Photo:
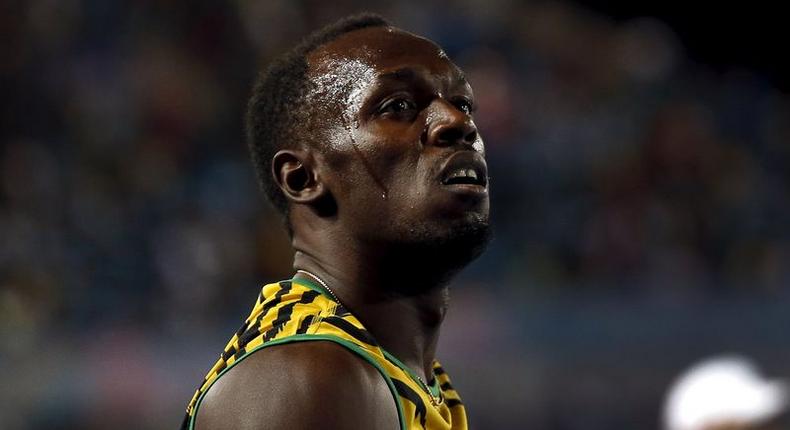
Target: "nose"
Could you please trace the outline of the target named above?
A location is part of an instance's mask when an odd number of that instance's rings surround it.
[[[442,98],[435,100],[428,115],[427,134],[427,145],[444,146],[463,145],[478,149],[476,143],[478,139],[477,129],[469,115],[459,109],[447,101]]]

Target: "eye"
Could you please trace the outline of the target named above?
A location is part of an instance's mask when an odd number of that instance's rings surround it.
[[[474,107],[471,101],[465,98],[454,100],[453,104],[461,111],[470,116],[474,111]]]
[[[416,109],[416,103],[410,99],[403,97],[396,97],[398,98],[393,98],[385,102],[380,108],[379,112],[383,114],[389,113],[394,114],[403,114],[401,113],[412,111]]]

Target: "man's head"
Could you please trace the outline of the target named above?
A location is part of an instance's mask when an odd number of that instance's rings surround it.
[[[250,104],[248,125],[251,148],[265,191],[291,222],[294,234],[299,234],[298,220],[308,215],[336,222],[349,235],[368,244],[436,245],[440,249],[463,247],[464,260],[474,256],[469,249],[481,247],[488,235],[488,182],[483,143],[472,120],[474,96],[462,73],[433,42],[389,26],[384,20],[373,16],[352,17],[319,31],[269,69],[257,86]]]

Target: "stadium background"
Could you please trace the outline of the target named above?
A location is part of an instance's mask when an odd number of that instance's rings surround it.
[[[271,1],[197,2],[34,0],[4,3],[0,17],[1,158],[0,162],[0,429],[175,429],[193,390],[252,304],[260,284],[290,276],[290,255],[284,230],[257,190],[242,135],[242,115],[254,71],[305,33],[350,12],[363,9],[381,12],[398,25],[436,40],[466,70],[479,99],[478,125],[486,139],[492,175],[496,238],[488,252],[455,282],[452,308],[441,338],[440,355],[464,398],[476,429],[656,429],[663,393],[674,376],[693,361],[721,351],[751,355],[770,375],[790,377],[790,228],[790,110],[787,70],[780,62],[783,35],[774,25],[776,11],[729,8],[694,12],[665,2],[616,7],[600,2],[469,0],[454,2]]]

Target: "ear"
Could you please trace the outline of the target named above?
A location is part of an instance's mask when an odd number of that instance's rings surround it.
[[[289,201],[302,204],[310,204],[318,201],[327,193],[327,189],[320,179],[313,167],[313,159],[305,151],[290,149],[285,149],[277,152],[272,159],[272,172],[278,186]]]

